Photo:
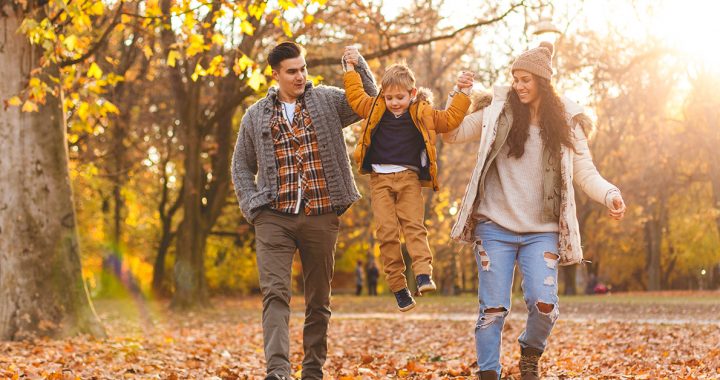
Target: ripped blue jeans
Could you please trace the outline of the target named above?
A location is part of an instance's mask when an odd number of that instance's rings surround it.
[[[500,374],[502,369],[500,362],[500,349],[503,326],[511,307],[511,296],[514,271],[516,260],[522,274],[522,287],[528,311],[528,317],[526,327],[518,340],[522,347],[531,347],[544,352],[548,338],[559,315],[557,278],[558,274],[558,233],[515,233],[500,226],[491,221],[478,222],[475,231],[475,254],[478,267],[479,289],[479,316],[475,331],[479,370],[493,370]]]

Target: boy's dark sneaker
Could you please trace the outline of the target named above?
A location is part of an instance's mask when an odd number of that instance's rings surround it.
[[[431,275],[422,274],[417,276],[416,277],[416,281],[419,295],[420,294],[421,296],[423,292],[431,291],[435,291],[437,289],[436,285],[430,276]]]
[[[404,288],[399,291],[395,292],[394,293],[398,306],[399,310],[403,312],[410,310],[415,307],[415,301],[407,288]]]

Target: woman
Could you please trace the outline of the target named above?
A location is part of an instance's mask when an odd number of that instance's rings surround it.
[[[513,87],[495,87],[490,105],[466,117],[459,128],[443,136],[444,142],[453,143],[480,141],[478,158],[451,235],[454,239],[474,243],[478,268],[480,309],[476,330],[476,344],[480,379],[498,379],[501,373],[500,356],[501,335],[505,319],[510,309],[514,268],[516,260],[523,276],[522,288],[529,313],[525,330],[518,339],[521,347],[520,367],[522,379],[540,379],[539,360],[546,346],[547,339],[559,315],[557,283],[558,264],[567,265],[583,262],[575,203],[573,181],[592,199],[607,206],[611,216],[618,220],[624,216],[625,206],[619,190],[600,176],[592,161],[584,128],[590,127],[589,120],[577,104],[556,94],[551,82],[553,45],[545,42],[538,47],[522,53],[512,65]]]

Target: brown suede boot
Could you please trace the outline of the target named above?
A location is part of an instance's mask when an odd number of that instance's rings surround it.
[[[529,347],[525,348],[521,348],[521,357],[519,363],[521,378],[521,380],[539,380],[541,371],[540,370],[539,360],[543,352],[534,348]]]
[[[484,371],[480,371],[478,374],[478,379],[481,380],[498,380],[499,378],[497,372],[490,370],[486,370]]]

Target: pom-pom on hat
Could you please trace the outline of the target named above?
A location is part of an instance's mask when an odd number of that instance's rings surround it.
[[[539,46],[524,52],[516,59],[512,66],[511,71],[523,70],[544,78],[550,80],[553,73],[552,66],[552,58],[554,47],[552,43],[544,41],[539,44]]]

